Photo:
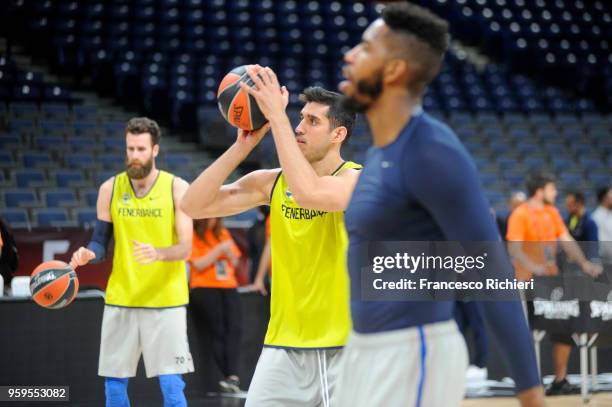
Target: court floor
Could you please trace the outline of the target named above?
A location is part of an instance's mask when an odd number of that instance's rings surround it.
[[[582,403],[580,396],[566,396],[550,397],[546,399],[548,407],[577,407],[581,406],[596,407],[608,407],[612,406],[612,392],[600,393],[592,395],[590,402],[586,404]],[[519,407],[519,402],[514,398],[507,397],[503,398],[491,398],[467,399],[462,402],[461,407]],[[210,398],[195,400],[189,400],[189,407],[240,407],[244,406],[244,399],[223,397],[215,398]],[[73,405],[75,407],[91,407],[91,405],[78,403]],[[5,405],[0,402],[0,406]]]
[[[612,393],[598,393],[591,396],[590,402],[586,404],[582,403],[580,396],[564,396],[550,397],[546,399],[548,407],[574,407],[578,406],[599,407],[608,407],[612,406]],[[467,399],[462,402],[461,407],[519,407],[518,401],[514,398],[506,397],[508,398],[493,398]],[[212,399],[193,401],[189,403],[190,407],[240,407],[244,405],[244,400],[238,399],[218,398],[220,399]]]
[[[598,393],[591,396],[591,400],[586,404],[584,404],[579,396],[559,396],[546,398],[547,404],[550,407],[574,407],[578,406],[601,407],[608,407],[612,406],[612,393]],[[464,400],[461,405],[461,407],[519,407],[518,401],[514,398],[486,398],[482,399],[474,399]]]

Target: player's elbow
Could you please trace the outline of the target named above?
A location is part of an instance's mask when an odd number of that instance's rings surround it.
[[[194,201],[196,200],[182,199],[179,206],[181,210],[188,216],[193,219],[201,219],[210,217],[207,211],[205,206],[200,202]]]
[[[187,215],[192,218],[194,218],[196,210],[196,206],[194,204],[193,200],[191,200],[185,193],[185,195],[181,200],[179,204],[180,211],[181,210]]]

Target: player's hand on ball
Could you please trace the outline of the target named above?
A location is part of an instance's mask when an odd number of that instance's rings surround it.
[[[71,259],[69,263],[74,270],[76,267],[83,266],[90,262],[91,260],[95,259],[96,256],[94,252],[84,247],[80,247],[77,251],[74,252]]]
[[[253,81],[256,86],[250,87],[245,83],[240,84],[241,88],[253,96],[256,100],[261,111],[269,121],[271,116],[278,113],[284,113],[286,107],[288,103],[288,92],[286,88],[280,86],[276,75],[272,69],[268,67],[262,67],[259,65],[251,65],[247,70],[249,76]]]
[[[267,121],[263,126],[258,129],[250,131],[238,129],[237,134],[238,134],[237,141],[242,145],[252,148],[256,146],[270,129],[270,125]]]
[[[133,252],[134,259],[139,263],[144,265],[149,264],[160,259],[159,253],[155,247],[149,244],[141,243],[133,240],[134,247]]]

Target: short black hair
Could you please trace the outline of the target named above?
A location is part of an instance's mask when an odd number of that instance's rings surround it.
[[[538,189],[543,188],[550,183],[554,183],[555,179],[552,174],[544,173],[538,173],[528,176],[526,183],[526,187],[529,197],[533,197]]]
[[[607,187],[598,188],[596,192],[597,200],[598,203],[601,204],[612,187],[609,186]]]
[[[423,7],[406,2],[388,5],[382,10],[382,19],[392,32],[407,34],[415,38],[424,47],[420,47],[418,59],[422,65],[416,74],[414,82],[407,85],[422,92],[425,88],[437,75],[440,70],[444,56],[449,46],[450,39],[448,22]]]
[[[585,203],[585,197],[583,193],[575,190],[571,190],[566,193],[567,197],[572,196],[576,202],[584,205]]]
[[[318,86],[314,86],[304,89],[303,91],[299,96],[299,100],[304,103],[318,103],[329,107],[326,117],[330,120],[330,125],[332,129],[342,126],[347,129],[347,134],[344,142],[350,137],[356,118],[356,116],[354,112],[346,108],[341,102],[343,97],[342,95],[336,92],[330,91]]]

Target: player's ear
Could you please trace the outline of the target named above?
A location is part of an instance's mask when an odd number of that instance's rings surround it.
[[[342,143],[345,139],[347,135],[347,128],[343,126],[339,126],[334,129],[332,133],[332,141],[338,143]]]
[[[400,81],[410,73],[410,68],[405,60],[398,58],[394,58],[387,62],[384,68],[384,78],[386,83],[391,83],[395,82]]]
[[[153,157],[156,158],[158,156],[159,152],[159,144],[155,144],[153,147]]]

